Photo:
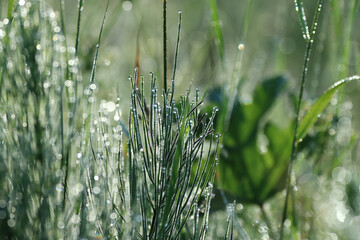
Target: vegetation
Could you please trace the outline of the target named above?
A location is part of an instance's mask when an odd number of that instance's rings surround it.
[[[290,4],[282,0],[275,0],[271,7],[253,0],[221,2],[214,0],[192,2],[182,1],[151,3],[145,0],[95,2],[78,0],[76,12],[72,1],[8,0],[0,4],[0,239],[306,239],[358,239],[360,208],[357,123],[360,119],[356,116],[359,62],[358,35],[354,24],[359,18],[359,1],[328,1],[318,0],[316,4],[300,0]],[[266,23],[270,32],[258,27]],[[104,11],[102,17],[97,13],[100,6]],[[152,9],[160,17],[153,19]],[[183,11],[174,11],[180,5]],[[129,74],[128,80],[124,83],[124,77]]]

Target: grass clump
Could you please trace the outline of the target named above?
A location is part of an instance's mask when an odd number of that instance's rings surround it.
[[[203,239],[206,233],[215,168],[216,144],[213,133],[213,121],[216,110],[215,109],[207,122],[206,115],[199,116],[199,107],[201,103],[198,91],[194,100],[190,103],[189,92],[180,101],[180,108],[176,107],[175,101],[170,102],[174,91],[162,92],[162,101],[159,101],[155,77],[151,76],[151,90],[149,102],[149,108],[146,104],[143,87],[140,91],[134,83],[130,111],[130,123],[129,162],[130,206],[134,223],[141,217],[143,226],[133,224],[135,232],[141,232],[142,239],[148,239],[178,238],[182,233],[184,227],[191,227],[188,222],[190,216],[194,216],[193,225],[194,229],[192,233],[188,232],[188,236],[197,239]],[[202,225],[199,224],[199,215],[200,207],[205,215]],[[198,207],[198,202],[200,198],[204,199],[203,205]],[[205,139],[209,139],[209,144],[205,145]]]
[[[64,223],[62,211],[62,198],[63,180],[70,151],[70,147],[75,131],[78,83],[81,79],[78,64],[72,48],[67,49],[64,44],[64,38],[58,25],[56,14],[45,6],[43,2],[32,1],[28,2],[21,1],[13,7],[12,18],[2,20],[1,25],[2,36],[1,43],[1,74],[0,78],[1,104],[1,172],[0,182],[2,191],[0,197],[3,202],[2,209],[6,215],[1,221],[1,234],[10,238],[36,236],[40,238],[49,238],[56,235]],[[67,51],[69,58],[64,58]]]

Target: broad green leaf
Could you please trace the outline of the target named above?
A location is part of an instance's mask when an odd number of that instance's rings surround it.
[[[219,166],[219,176],[221,183],[221,188],[228,193],[236,197],[237,201],[261,205],[279,191],[283,189],[284,177],[287,170],[287,164],[290,158],[292,126],[282,129],[271,123],[267,123],[264,129],[264,133],[269,140],[269,144],[265,153],[261,151],[258,145],[257,139],[261,130],[261,124],[266,114],[274,104],[281,92],[285,89],[286,81],[285,77],[276,77],[265,81],[255,88],[252,102],[243,103],[236,101],[234,105],[230,121],[229,130],[224,135],[224,145]],[[216,100],[220,97],[225,97],[218,94],[209,95]]]
[[[213,27],[215,36],[216,44],[217,45],[221,61],[222,61],[223,64],[224,58],[224,49],[223,36],[220,22],[216,0],[209,0],[210,2],[211,14]]]
[[[288,164],[290,157],[292,133],[292,127],[290,124],[286,129],[282,129],[272,123],[268,123],[265,127],[264,132],[269,141],[266,153],[261,152],[259,147],[255,141],[243,146],[239,145],[234,147],[225,146],[221,156],[221,161],[219,165],[219,172],[222,189],[227,192],[236,197],[237,200],[245,203],[249,203],[261,205],[284,188],[286,174]]]
[[[324,109],[327,105],[337,90],[344,85],[354,80],[359,80],[360,78],[360,77],[355,75],[351,77],[343,79],[339,81],[334,84],[324,93],[321,96],[313,105],[302,120],[297,132],[297,140],[298,142],[302,140],[310,129],[313,126],[317,119],[319,114],[321,114]]]
[[[288,167],[288,163],[290,158],[291,152],[291,140],[293,132],[293,124],[290,124],[284,129],[270,122],[265,125],[264,129],[264,133],[267,138],[269,142],[267,153],[272,160],[271,170],[267,172],[267,175],[264,179],[263,185],[263,189],[261,194],[261,198],[265,200],[268,199],[276,193],[284,188],[285,184],[285,180]]]
[[[229,134],[232,135],[234,141],[244,144],[248,142],[251,139],[255,137],[259,127],[259,123],[262,118],[268,111],[272,107],[279,95],[285,88],[287,81],[283,76],[279,76],[267,80],[258,85],[254,90],[252,102],[248,103],[243,103],[235,102],[234,108],[232,114],[230,121],[229,128],[230,129]]]

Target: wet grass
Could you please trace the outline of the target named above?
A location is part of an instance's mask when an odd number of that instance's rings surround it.
[[[44,1],[0,1],[0,239],[264,239],[334,238],[336,239],[357,239],[359,171],[354,150],[358,135],[350,128],[356,117],[351,114],[352,104],[343,86],[360,79],[355,73],[359,69],[354,30],[358,18],[359,1],[354,0],[342,5],[340,1],[318,1],[317,4],[296,0],[290,11],[296,10],[305,53],[301,73],[292,79],[296,83],[290,90],[285,87],[289,77],[282,76],[255,83],[269,67],[285,73],[286,67],[285,41],[290,47],[289,37],[280,40],[274,32],[272,44],[278,44],[283,52],[253,57],[254,42],[262,40],[261,37],[253,37],[254,19],[259,8],[252,0],[240,2],[243,7],[238,21],[224,13],[229,4],[213,0],[204,1],[208,15],[203,22],[209,22],[206,35],[200,31],[187,40],[190,34],[183,31],[183,12],[178,12],[178,26],[173,22],[175,14],[164,0],[158,7],[162,13],[156,24],[161,29],[161,47],[154,47],[161,60],[153,59],[156,73],[141,75],[146,57],[142,49],[151,48],[148,32],[157,36],[150,26],[139,20],[135,70],[126,83],[121,82],[121,78],[104,79],[102,57],[108,46],[106,40],[118,19],[116,15],[124,9],[147,4],[137,1],[117,4],[113,9],[111,1],[103,4],[104,13],[98,29],[90,28],[97,33],[96,39],[84,39],[83,7],[92,6],[90,3],[79,0],[73,30],[67,26],[66,0],[56,2],[59,13],[54,12]],[[184,88],[185,79],[195,79],[205,88],[205,94],[196,89],[182,93],[179,90]],[[105,81],[110,82],[116,94],[103,99]],[[241,27],[236,34],[223,21],[231,22],[231,18]],[[189,45],[205,42],[192,54]],[[317,86],[332,86],[320,96]],[[216,98],[218,107],[213,107],[207,96]],[[283,130],[273,122],[278,121],[285,126]],[[253,96],[250,93],[248,84],[255,88]],[[222,85],[218,90],[211,86],[215,83]],[[254,133],[245,141],[247,131]],[[288,143],[291,148],[278,151]],[[125,84],[131,89],[124,95]],[[180,49],[180,43],[186,42],[184,50]],[[286,107],[275,103],[284,100]],[[91,42],[89,49],[84,47],[87,41]],[[252,59],[261,56],[260,63]],[[229,39],[234,35],[235,46]]]

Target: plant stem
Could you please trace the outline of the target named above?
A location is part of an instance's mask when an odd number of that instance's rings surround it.
[[[76,35],[75,50],[75,55],[78,56],[78,47],[79,43],[80,27],[81,19],[81,15],[83,8],[83,0],[78,0],[78,12],[77,29]]]
[[[174,60],[174,64],[173,73],[171,81],[171,94],[170,103],[172,103],[174,95],[175,81],[176,72],[177,66],[178,55],[180,42],[181,29],[182,19],[182,12],[180,11],[178,11],[178,17],[179,15],[178,24],[177,39],[176,44]]]
[[[164,76],[163,82],[164,80],[164,84],[163,86],[166,93],[167,90],[167,36],[166,21],[167,17],[166,14],[167,4],[167,0],[163,0],[163,58]]]
[[[310,38],[307,42],[305,55],[302,73],[300,90],[298,100],[299,100],[298,105],[296,111],[296,116],[294,132],[290,162],[288,168],[287,177],[286,190],[285,203],[283,211],[280,232],[280,240],[283,239],[284,223],[286,219],[287,215],[288,202],[289,196],[291,189],[291,175],[293,168],[293,163],[295,160],[297,152],[296,149],[298,140],[297,137],[297,131],[299,126],[300,120],[300,112],[303,95],[304,86],[306,77],[308,72],[308,68],[310,59],[311,51],[313,45],[314,37],[316,31],[316,27],[319,19],[319,14],[321,10],[322,4],[322,0],[318,0],[317,7],[314,18],[310,34]]]

